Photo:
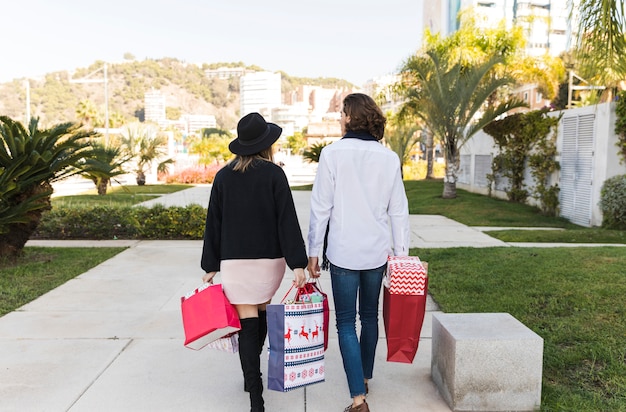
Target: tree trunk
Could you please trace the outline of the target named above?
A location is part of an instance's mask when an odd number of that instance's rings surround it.
[[[101,178],[97,185],[97,189],[98,195],[102,196],[106,195],[109,182],[109,179],[107,178]]]
[[[427,164],[426,179],[434,179],[433,169],[434,157],[434,141],[432,132],[426,130],[426,156]]]
[[[136,183],[140,186],[141,186],[145,185],[146,181],[146,177],[144,172],[142,171],[138,171],[137,174],[136,179]]]
[[[450,154],[446,149],[446,162],[444,184],[442,198],[447,199],[453,199],[457,197],[456,184],[458,174],[459,164],[458,165],[459,160],[457,154]]]
[[[50,209],[50,196],[52,192],[52,188],[50,184],[46,182],[23,194],[23,200],[47,191],[50,193],[46,196],[38,201],[44,206],[42,208],[27,213],[26,216],[29,222],[25,223],[19,223],[9,224],[6,232],[0,235],[0,258],[14,258],[20,256],[23,252],[26,243],[38,226],[43,212]]]

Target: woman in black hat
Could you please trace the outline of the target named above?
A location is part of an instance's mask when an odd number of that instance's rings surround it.
[[[202,279],[206,282],[211,282],[216,273],[220,271],[223,289],[230,302],[235,305],[241,321],[242,328],[239,332],[239,354],[244,377],[244,388],[250,395],[251,411],[264,411],[263,390],[260,368],[260,356],[267,333],[267,324],[265,308],[279,287],[287,266],[293,270],[295,277],[294,283],[300,288],[307,281],[304,272],[308,260],[289,185],[283,169],[274,163],[272,146],[283,130],[273,123],[267,123],[259,113],[250,113],[240,120],[237,127],[238,137],[230,143],[229,150],[236,155],[235,159],[218,172],[213,183],[207,215],[201,264],[206,274]]]

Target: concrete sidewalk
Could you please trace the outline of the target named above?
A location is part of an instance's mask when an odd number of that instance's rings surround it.
[[[0,411],[249,411],[247,395],[242,391],[243,383],[238,356],[208,349],[195,352],[184,347],[179,298],[200,285],[203,272],[199,266],[202,241],[30,241],[28,246],[94,246],[125,245],[129,249],[0,319]],[[374,377],[371,382],[368,403],[373,411],[403,411],[446,412],[450,410],[438,393],[430,378],[431,336],[431,320],[437,306],[430,301],[419,348],[414,364],[390,363],[386,361],[386,345],[382,323]],[[267,411],[312,412],[340,411],[351,402],[339,352],[333,314],[331,312],[330,342],[326,357],[326,382],[287,393],[266,390],[264,394]],[[480,232],[440,216],[411,216],[412,247],[508,246]],[[155,200],[166,205],[196,203],[207,206],[209,186],[200,186]],[[295,191],[294,198],[303,232],[307,231],[309,192]],[[290,287],[293,274],[288,271],[276,296],[279,300]],[[329,275],[325,273],[321,279],[322,288],[331,295]],[[266,378],[267,356],[264,352],[262,360],[263,373]]]

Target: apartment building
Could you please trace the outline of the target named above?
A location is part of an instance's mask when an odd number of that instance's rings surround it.
[[[207,128],[217,128],[216,116],[212,115],[190,114],[186,114],[181,116],[181,120],[185,126],[187,134],[196,134],[199,130]]]
[[[216,69],[209,69],[205,70],[205,75],[209,78],[228,79],[233,78],[240,77],[253,72],[242,67],[220,67]]]
[[[243,75],[240,79],[240,116],[242,117],[252,112],[258,112],[270,117],[272,108],[280,107],[282,102],[281,89],[281,74],[269,72],[255,72]],[[272,120],[269,117],[268,121]]]
[[[166,114],[166,99],[159,90],[153,90],[145,93],[144,98],[144,110],[145,120],[154,122],[160,125],[167,123]]]

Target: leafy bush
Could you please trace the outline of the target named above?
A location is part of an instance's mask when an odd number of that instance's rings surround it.
[[[608,179],[604,182],[601,191],[601,198],[599,205],[603,214],[603,221],[602,226],[611,229],[626,229],[626,175],[619,175]]]
[[[166,208],[160,204],[151,208],[141,207],[120,207],[100,206],[80,208],[55,208],[43,214],[41,223],[32,238],[41,239],[92,239],[96,240],[113,239],[171,239],[175,240],[186,239],[192,240],[202,239],[203,235],[206,215],[206,209],[199,205],[191,205],[184,207],[174,207]]]
[[[616,144],[618,147],[618,152],[621,157],[621,162],[626,163],[626,91],[621,91],[618,95],[616,106],[616,113],[615,132],[618,136],[618,140]]]
[[[200,205],[194,204],[183,207],[171,207],[167,208],[159,204],[151,208],[139,207],[133,209],[138,219],[142,223],[139,229],[139,237],[143,239],[202,239],[204,231],[206,215],[206,209]]]
[[[167,175],[165,178],[166,183],[204,184],[212,183],[216,174],[224,165],[222,164],[214,164],[204,167],[193,167],[184,169],[179,172]]]

